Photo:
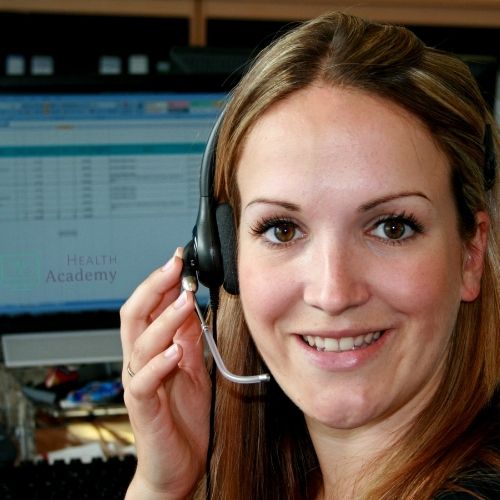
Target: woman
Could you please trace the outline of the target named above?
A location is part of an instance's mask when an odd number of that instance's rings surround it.
[[[219,348],[230,370],[245,374],[271,371],[271,383],[239,386],[218,378],[215,417],[215,441],[210,450],[209,497],[224,499],[260,499],[431,498],[468,492],[476,498],[494,498],[500,489],[500,465],[497,394],[500,376],[498,183],[494,184],[494,154],[499,142],[495,124],[467,68],[455,58],[425,46],[406,29],[370,23],[346,14],[330,14],[307,23],[282,38],[262,54],[235,91],[225,113],[217,147],[215,196],[233,207],[237,226],[239,297],[221,293],[218,323]],[[127,498],[190,498],[202,496],[209,438],[210,387],[191,293],[179,293],[182,253],[178,253],[139,287],[122,309],[125,398],[137,443],[138,467]]]

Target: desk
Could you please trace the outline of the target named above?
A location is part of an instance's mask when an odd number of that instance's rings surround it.
[[[104,457],[129,454],[133,450],[134,440],[127,415],[115,416],[80,418],[62,420],[56,423],[47,422],[37,428],[35,432],[35,442],[36,452],[41,456],[46,458],[51,456],[51,453],[62,451],[69,448],[94,443],[98,444]]]

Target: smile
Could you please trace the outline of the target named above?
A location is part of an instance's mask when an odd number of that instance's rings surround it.
[[[312,347],[316,348],[318,351],[333,352],[342,352],[355,350],[364,348],[374,343],[383,335],[384,331],[379,331],[375,332],[371,332],[367,334],[354,337],[331,338],[307,335],[301,338]]]

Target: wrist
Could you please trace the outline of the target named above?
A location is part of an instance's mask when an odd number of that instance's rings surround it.
[[[146,482],[142,480],[135,474],[128,488],[125,496],[125,500],[190,500],[192,495],[187,495],[171,493],[170,492],[157,490],[153,488]]]

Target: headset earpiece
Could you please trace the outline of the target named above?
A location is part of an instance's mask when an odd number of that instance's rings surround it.
[[[214,202],[212,198],[201,196],[200,201],[198,215],[196,224],[193,229],[193,260],[199,281],[205,286],[210,289],[215,289],[221,286],[224,280],[224,274],[220,247],[220,243],[216,220],[213,206]]]
[[[193,229],[192,252],[191,261],[200,282],[209,289],[218,289],[222,284],[228,293],[238,294],[237,268],[236,263],[236,237],[232,208],[227,204],[218,205],[213,194],[216,149],[219,130],[224,113],[222,112],[212,130],[203,156],[200,175],[200,197],[197,221]]]

